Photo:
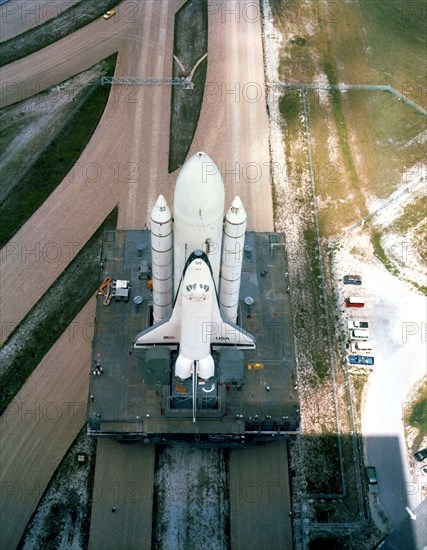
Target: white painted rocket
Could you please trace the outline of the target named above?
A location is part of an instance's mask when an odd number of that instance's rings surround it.
[[[233,346],[245,349],[255,348],[255,340],[251,335],[236,325],[246,223],[246,213],[239,197],[235,198],[224,220],[224,186],[218,167],[210,157],[202,152],[198,152],[185,163],[177,179],[174,196],[174,210],[173,231],[174,241],[172,262],[172,219],[170,210],[163,196],[159,196],[151,214],[153,293],[153,311],[154,325],[136,336],[135,348],[146,348],[156,345],[179,346],[179,355],[175,364],[175,375],[182,379],[188,378],[193,374],[207,380],[215,374],[214,361],[211,354],[211,347]],[[174,284],[172,288],[172,264]]]

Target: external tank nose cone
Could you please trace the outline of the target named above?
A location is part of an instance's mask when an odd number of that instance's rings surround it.
[[[185,163],[180,172],[177,179],[174,196],[174,211],[175,217],[179,216],[191,223],[202,223],[207,224],[212,222],[223,216],[224,208],[224,186],[218,166],[206,153],[199,152],[194,155]]]

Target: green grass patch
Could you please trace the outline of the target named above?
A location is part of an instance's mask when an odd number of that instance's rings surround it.
[[[14,397],[45,355],[97,289],[99,282],[101,244],[105,228],[115,229],[117,220],[117,209],[114,209],[88,242],[76,256],[69,265],[34,306],[15,330],[10,335],[0,350],[0,386],[2,390],[0,397],[0,415]],[[67,307],[64,307],[64,297],[66,297]]]
[[[4,246],[49,196],[61,182],[76,162],[92,136],[104,111],[109,95],[110,87],[96,82],[88,93],[86,99],[64,127],[36,160],[30,171],[24,176],[19,184],[5,199],[0,206],[0,247]],[[113,55],[106,59],[107,71],[113,73],[117,56]]]
[[[310,310],[315,318],[315,329],[318,334],[314,339],[316,343],[313,347],[312,352],[314,367],[317,379],[314,384],[325,381],[330,374],[329,363],[329,356],[323,351],[326,334],[326,325],[324,317],[324,306],[322,292],[322,284],[319,253],[318,253],[316,232],[314,227],[307,227],[304,231],[304,237],[306,244],[306,253],[309,266],[305,283],[307,289],[310,293],[311,303],[312,301]],[[311,314],[303,309],[301,312],[302,318]]]
[[[423,194],[414,202],[404,206],[402,215],[397,218],[388,228],[389,229],[404,234],[425,220],[427,209],[427,196]]]
[[[169,173],[173,172],[183,164],[193,141],[203,101],[207,66],[207,59],[204,59],[197,68],[193,76],[194,89],[186,90],[179,86],[172,86],[169,153]],[[175,20],[174,53],[186,69],[185,76],[189,76],[191,71],[197,62],[207,51],[207,30],[208,26],[207,7],[205,0],[190,0],[176,13]],[[183,76],[182,71],[174,61],[173,76]]]
[[[270,0],[275,24],[284,36],[284,52],[280,64],[280,78],[285,81],[311,83],[319,72],[318,59],[323,61],[323,69],[331,82],[343,82],[355,84],[375,84],[390,85],[417,103],[426,105],[425,74],[419,68],[425,66],[425,52],[426,44],[425,25],[427,14],[424,0],[405,1],[399,0],[362,0],[358,2],[324,2],[317,0],[306,2],[293,2],[286,0]],[[296,39],[303,38],[305,42]]]
[[[421,175],[421,168],[413,165],[420,165],[425,162],[425,139],[423,135],[426,125],[425,117],[409,106],[387,92],[371,92],[354,90],[342,94],[342,106],[343,114],[349,134],[357,171],[364,192],[384,198],[396,190],[401,181],[404,183],[414,181]]]
[[[388,271],[390,271],[393,275],[397,276],[399,275],[399,271],[392,261],[388,257],[385,252],[381,244],[381,232],[373,230],[371,232],[371,240],[373,247],[374,251],[374,255],[381,261]]]
[[[280,98],[279,103],[279,109],[281,114],[288,125],[293,125],[299,123],[299,118],[302,112],[302,104],[301,99],[300,92],[295,90],[285,90]]]
[[[359,187],[359,181],[350,146],[348,140],[348,131],[341,104],[341,92],[331,91],[330,94],[333,114],[338,135],[339,143],[345,167],[350,178],[351,185],[357,190]]]
[[[423,438],[427,436],[427,380],[424,380],[419,388],[413,401],[407,409],[405,416],[405,423],[418,431],[417,435],[413,443],[413,449],[419,451]]]
[[[90,2],[82,1],[72,6],[58,15],[58,16],[7,41],[0,44],[0,51],[1,67],[31,54],[74,32],[98,18],[108,10],[117,5],[117,0],[91,0]]]

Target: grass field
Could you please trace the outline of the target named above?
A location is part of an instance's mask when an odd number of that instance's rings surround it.
[[[298,241],[297,253],[288,252],[290,270],[296,280],[291,287],[296,294],[292,299],[304,434],[311,434],[296,445],[292,457],[294,471],[295,497],[306,490],[314,493],[340,491],[337,430],[339,426],[346,490],[341,501],[312,500],[308,506],[319,522],[345,522],[359,515],[365,498],[363,471],[358,466],[363,460],[361,439],[352,442],[348,434],[352,433],[359,414],[366,375],[357,377],[355,387],[342,362],[340,332],[336,326],[340,305],[336,300],[327,243],[381,205],[393,192],[407,185],[406,174],[425,161],[426,121],[424,116],[388,92],[373,90],[332,91],[327,89],[328,84],[344,83],[351,84],[389,85],[425,107],[426,97],[422,91],[425,44],[425,23],[417,16],[402,12],[405,2],[370,0],[355,2],[336,2],[271,0],[276,28],[282,33],[279,69],[279,78],[284,82],[311,84],[314,89],[285,89],[279,101],[281,115],[287,179],[285,199],[278,194],[276,205],[287,218],[283,225],[292,246]],[[422,241],[425,204],[414,192],[396,221],[401,232],[416,228]],[[384,229],[372,220],[361,230],[369,233],[375,256],[393,273],[400,276],[399,268],[388,256],[382,240]],[[326,536],[316,538],[310,533],[310,548],[362,548],[363,533],[345,540]],[[325,274],[328,317],[331,326],[329,345],[333,358],[334,383],[332,385],[325,335],[325,313],[321,297],[320,262]],[[379,534],[370,522],[368,510],[364,508],[367,520],[365,526],[372,535],[370,548],[374,546]],[[314,220],[315,207],[317,211],[320,244],[323,260],[319,260]],[[315,190],[314,202],[310,192],[312,182]],[[351,402],[353,407],[352,419],[347,409]],[[357,473],[362,477],[357,493]],[[299,468],[303,472],[304,482],[299,480]],[[414,2],[412,6],[421,9],[421,3]]]
[[[327,75],[330,83],[339,82],[354,84],[379,84],[390,85],[426,108],[427,102],[425,75],[425,26],[427,19],[427,6],[422,0],[407,2],[400,0],[361,0],[357,2],[323,2],[319,0],[292,2],[284,0],[270,0],[278,27],[286,33],[280,70],[281,79],[286,81],[312,83],[322,75]]]
[[[407,105],[400,102],[388,93],[359,91],[331,92],[320,102],[318,92],[306,91],[309,110],[310,141],[316,188],[320,209],[320,227],[324,236],[330,237],[365,216],[373,209],[370,203],[373,199],[385,199],[401,185],[406,183],[406,172],[424,159],[425,149],[423,134],[425,118]]]

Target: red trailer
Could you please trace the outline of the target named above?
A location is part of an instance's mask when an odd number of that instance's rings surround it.
[[[356,296],[352,296],[347,298],[346,297],[345,303],[346,307],[364,307],[365,305],[365,301],[363,297]]]

